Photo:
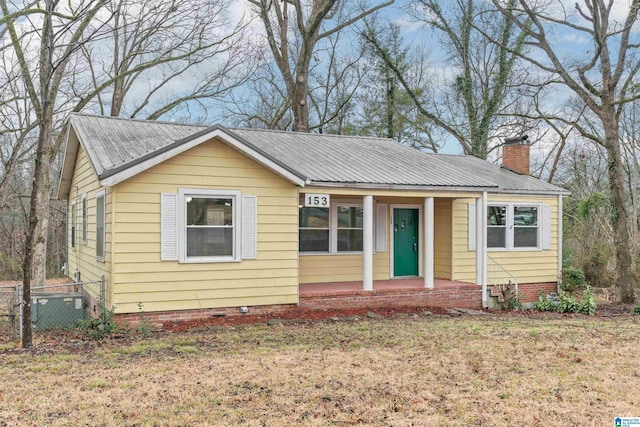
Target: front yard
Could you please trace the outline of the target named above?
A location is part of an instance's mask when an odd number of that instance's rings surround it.
[[[25,353],[6,343],[0,347],[0,426],[31,425],[169,425],[262,425],[271,426],[310,425],[343,426],[351,425],[436,426],[543,426],[612,425],[615,416],[640,416],[640,322],[631,316],[608,319],[551,315],[492,315],[477,317],[417,316],[404,315],[389,319],[328,320],[312,323],[286,323],[281,325],[209,326],[195,332],[157,333],[148,338],[131,336],[98,343],[67,337],[63,343],[40,342],[36,351]]]

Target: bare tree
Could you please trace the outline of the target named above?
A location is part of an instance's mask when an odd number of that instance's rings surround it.
[[[338,32],[322,40],[324,46],[316,50],[314,64],[309,71],[309,100],[316,123],[310,125],[308,129],[322,133],[332,133],[341,134],[348,130],[347,117],[354,106],[354,98],[365,72],[362,62],[362,52],[358,49],[350,50],[340,46],[347,43],[340,43],[344,32]]]
[[[640,137],[638,136],[640,131],[640,102],[637,100],[626,105],[621,116],[620,128],[623,156],[625,175],[625,182],[628,189],[630,209],[630,226],[632,236],[638,237],[640,214],[638,187],[640,180]],[[638,254],[638,246],[640,243],[637,238],[632,241],[634,245],[634,253]]]
[[[38,206],[48,204],[50,194],[46,182],[50,173],[54,134],[56,102],[61,83],[72,55],[86,38],[85,30],[105,4],[107,0],[99,0],[80,3],[75,6],[54,1],[45,2],[44,8],[27,6],[16,11],[14,4],[10,9],[5,0],[0,0],[1,22],[10,39],[10,47],[4,47],[12,51],[20,68],[20,76],[31,105],[31,113],[35,115],[38,123],[38,133],[35,150],[34,169],[25,242],[23,269],[23,332],[22,347],[32,347],[31,318],[31,280],[36,227],[41,217],[38,216]],[[30,63],[28,42],[32,36],[38,39],[38,55],[36,70]],[[34,25],[25,33],[20,33],[16,26],[20,16],[30,16],[29,22]]]
[[[579,123],[572,124],[583,137],[604,147],[608,158],[607,167],[612,209],[612,223],[615,233],[615,243],[617,286],[617,299],[628,303],[634,301],[634,283],[632,267],[632,238],[629,226],[630,217],[626,202],[620,132],[620,116],[626,104],[638,98],[635,82],[640,66],[637,37],[631,30],[638,19],[640,0],[633,0],[621,20],[612,16],[613,0],[586,0],[582,5],[576,4],[572,12],[567,12],[562,2],[534,2],[523,0],[506,5],[498,0],[494,0],[494,5],[529,38],[528,44],[532,49],[530,53],[515,52],[521,57],[542,71],[550,74],[549,84],[568,88],[586,107],[587,111]],[[554,41],[554,28],[588,39],[589,47],[580,57],[563,58],[559,47]]]
[[[233,101],[228,110],[228,119],[234,122],[239,126],[246,126],[252,128],[257,128],[283,130],[290,129],[293,121],[290,110],[286,92],[278,83],[278,71],[273,69],[272,64],[262,64],[258,69],[243,91],[230,94]]]
[[[429,79],[431,86],[413,87],[406,77],[407,72],[398,67],[388,49],[384,48],[379,31],[369,24],[363,34],[379,55],[395,73],[399,81],[421,113],[458,142],[464,153],[483,158],[487,158],[489,137],[495,136],[499,114],[512,103],[522,102],[515,96],[508,98],[514,92],[518,57],[516,53],[524,48],[525,35],[514,23],[488,8],[485,2],[474,0],[441,1],[421,0],[411,4],[413,18],[435,32],[424,34],[439,37],[447,54],[446,73],[432,74]],[[490,44],[488,36],[502,41],[500,45]]]
[[[376,6],[352,12],[345,7],[345,0],[318,0],[314,1],[292,0],[282,1],[266,0],[249,0],[264,26],[270,50],[284,82],[293,120],[292,130],[306,132],[310,131],[309,116],[309,74],[310,64],[318,42],[344,29],[376,11],[393,3],[393,0],[387,1]]]
[[[139,117],[154,120],[170,112],[175,114],[178,108],[221,98],[246,81],[255,66],[254,56],[249,41],[245,40],[248,21],[231,22],[229,0],[187,0],[183,1],[133,0],[112,0],[107,7],[114,18],[107,23],[108,31],[101,41],[82,45],[84,68],[73,74],[74,78],[70,85],[77,97],[73,110],[80,111],[89,107],[105,115]],[[208,106],[203,104],[200,109],[203,114],[207,114]]]

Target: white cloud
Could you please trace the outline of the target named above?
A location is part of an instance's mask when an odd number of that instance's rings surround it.
[[[407,14],[404,14],[394,19],[392,19],[392,23],[399,26],[401,28],[404,35],[408,35],[406,34],[416,32],[422,29],[424,24],[413,19]]]
[[[590,39],[581,35],[573,34],[569,33],[571,34],[565,34],[561,36],[561,40],[572,44],[588,44],[592,42]]]

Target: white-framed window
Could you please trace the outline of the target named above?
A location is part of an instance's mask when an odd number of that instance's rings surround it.
[[[361,253],[363,249],[363,204],[350,202],[332,200],[331,207],[299,207],[299,252],[314,254],[345,253]]]
[[[363,209],[361,205],[341,204],[337,204],[334,208],[334,214],[336,219],[335,236],[336,245],[335,252],[362,252],[363,248]]]
[[[179,262],[219,262],[240,261],[241,223],[241,202],[240,191],[226,190],[212,190],[180,189],[178,196]]]
[[[507,214],[508,206],[504,205],[489,205],[487,208],[487,248],[507,248]]]
[[[487,208],[487,247],[492,250],[512,250],[541,249],[542,244],[541,221],[541,215],[542,209],[540,204],[530,203],[490,203]]]
[[[71,248],[76,248],[77,224],[77,210],[76,203],[75,201],[71,203],[71,233],[70,240]]]
[[[82,220],[82,243],[86,245],[87,243],[87,195],[88,194],[84,193],[81,198]]]
[[[105,191],[101,189],[96,195],[96,258],[100,261],[104,261],[105,247]]]
[[[330,250],[330,209],[319,207],[299,207],[299,252],[323,252],[328,253]]]
[[[513,248],[540,248],[540,214],[541,210],[539,205],[513,205]]]

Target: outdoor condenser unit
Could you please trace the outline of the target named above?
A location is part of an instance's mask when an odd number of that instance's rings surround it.
[[[63,294],[51,294],[36,296],[32,296],[31,315],[31,321],[37,330],[41,330],[67,327],[72,325],[78,320],[84,319],[84,315],[83,298],[81,293],[65,293]]]

